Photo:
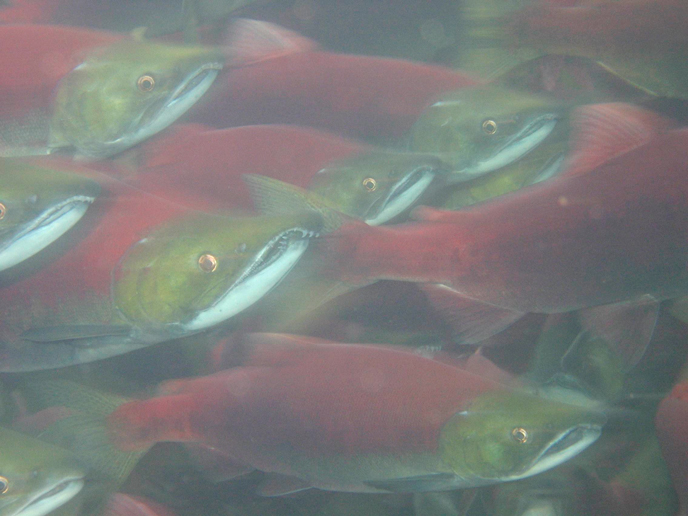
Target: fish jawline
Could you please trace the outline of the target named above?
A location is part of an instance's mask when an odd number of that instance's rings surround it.
[[[552,468],[568,460],[577,455],[597,440],[601,433],[601,427],[585,427],[583,437],[571,445],[560,451],[547,455],[547,451],[570,433],[570,431],[560,434],[559,438],[551,443],[540,455],[533,463],[529,469],[523,473],[509,478],[509,480],[516,480],[532,476]]]
[[[522,131],[514,138],[500,149],[497,153],[490,157],[475,164],[457,172],[463,175],[478,176],[504,167],[516,161],[526,155],[540,144],[555,128],[557,121],[555,118],[548,120],[540,117]],[[533,126],[542,122],[542,126],[522,137],[523,133],[528,133]]]
[[[48,514],[57,508],[65,504],[80,492],[84,484],[83,480],[78,477],[73,479],[69,479],[60,483],[29,501],[20,511],[16,513],[16,516],[43,516]],[[64,487],[56,493],[45,498],[42,497],[63,483]]]
[[[197,314],[195,318],[182,326],[187,331],[199,331],[224,321],[244,310],[258,301],[281,281],[284,276],[292,269],[308,246],[308,239],[293,241],[287,250],[274,262],[256,274],[239,281],[232,286],[224,295],[209,308]]]
[[[60,237],[70,229],[80,220],[87,210],[88,206],[95,199],[85,196],[76,196],[55,206],[43,213],[43,215],[18,234],[5,246],[0,251],[0,271],[7,269],[35,255]]]
[[[404,184],[407,179],[399,183],[388,196],[381,210],[373,217],[365,220],[366,223],[373,226],[383,224],[403,212],[415,202],[426,190],[434,178],[434,173],[425,171],[419,180],[409,187],[399,195],[395,195],[400,186]],[[410,175],[415,174],[414,170]]]

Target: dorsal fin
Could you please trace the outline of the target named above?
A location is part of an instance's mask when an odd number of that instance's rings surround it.
[[[229,29],[229,34],[226,40],[226,50],[234,66],[243,66],[296,53],[311,51],[318,49],[318,43],[295,32],[284,28],[278,25],[267,22],[242,18],[233,22]]]
[[[609,103],[586,106],[578,109],[573,115],[572,124],[573,133],[569,161],[560,175],[571,176],[587,173],[608,160],[621,155],[647,143],[655,137],[671,129],[674,123],[652,111],[628,104],[620,103]]]

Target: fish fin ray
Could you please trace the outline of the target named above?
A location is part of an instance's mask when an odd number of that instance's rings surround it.
[[[580,310],[579,316],[583,328],[590,331],[594,335],[603,338],[618,354],[623,363],[624,370],[627,371],[633,368],[643,357],[653,335],[659,313],[659,302],[650,295],[646,295],[634,300]]]
[[[462,295],[458,292],[442,284],[422,284],[420,288],[433,306],[450,326],[452,330],[452,337],[462,344],[475,344],[488,338],[502,331],[526,314],[473,300]]]
[[[571,139],[572,147],[567,163],[560,175],[569,177],[587,173],[608,160],[619,156],[647,143],[655,137],[672,128],[674,124],[669,120],[651,111],[630,104],[618,103],[609,103],[580,107],[574,114],[572,122],[573,134]]]
[[[267,473],[256,492],[258,495],[266,497],[275,497],[294,493],[309,489],[312,487],[309,483],[299,478],[290,476],[273,473]]]
[[[239,66],[252,64],[292,54],[317,50],[319,46],[316,42],[297,33],[272,23],[244,18],[239,18],[233,22],[229,29],[229,36],[226,41],[226,48],[230,55],[232,64]]]
[[[33,328],[22,333],[21,339],[37,343],[51,343],[69,341],[76,341],[74,345],[79,345],[79,340],[84,339],[91,339],[100,337],[123,336],[130,336],[132,328],[126,325],[61,325],[59,326],[50,326]],[[92,345],[92,341],[88,341],[88,346]]]
[[[438,490],[450,489],[452,484],[456,479],[455,475],[451,473],[431,473],[431,474],[385,480],[364,481],[364,484],[374,488],[394,492],[414,492]]]

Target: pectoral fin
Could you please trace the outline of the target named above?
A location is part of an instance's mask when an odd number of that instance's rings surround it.
[[[121,336],[125,337],[130,335],[132,328],[126,325],[62,325],[58,326],[49,326],[33,328],[22,333],[21,339],[39,343],[51,343],[69,341],[78,341],[73,344],[79,345],[79,340],[84,339],[91,339],[101,337]],[[89,342],[89,346],[93,343]]]
[[[580,315],[580,320],[584,329],[590,331],[592,335],[603,338],[611,348],[616,351],[623,363],[623,367],[625,371],[632,369],[640,360],[644,354],[653,334],[659,312],[659,302],[651,296],[646,295],[634,300],[581,310]]]
[[[451,288],[440,284],[425,284],[420,287],[426,295],[429,301],[441,315],[446,322],[451,326],[453,339],[462,344],[475,344],[492,336],[502,331],[526,314],[480,302],[467,298]]]
[[[265,476],[263,481],[256,491],[259,495],[267,497],[275,497],[294,493],[308,489],[313,487],[305,481],[295,477],[273,473],[268,473]]]
[[[434,473],[430,474],[385,480],[367,481],[363,483],[374,488],[398,493],[405,492],[415,492],[441,490],[455,488],[456,476],[450,473]]]

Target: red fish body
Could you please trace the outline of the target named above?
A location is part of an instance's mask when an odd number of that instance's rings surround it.
[[[0,25],[0,100],[0,118],[19,116],[49,107],[57,84],[61,79],[83,60],[86,52],[92,49],[109,45],[123,39],[124,35],[101,31],[46,25]]]
[[[330,53],[318,49],[314,42],[269,23],[249,21],[250,27],[241,27],[228,45],[228,52],[238,48],[239,55],[234,57],[235,68],[216,84],[205,102],[197,106],[192,121],[223,127],[261,123],[291,123],[313,126],[363,138],[397,138],[405,134],[431,100],[440,93],[478,85],[480,81],[466,74],[447,68],[402,60]]]
[[[171,510],[161,505],[141,497],[137,497],[122,493],[115,493],[109,497],[107,503],[103,509],[102,516],[175,516]]]
[[[146,182],[154,188],[157,194],[186,205],[190,191],[225,209],[252,209],[252,204],[248,190],[242,178],[243,174],[254,173],[276,178],[301,187],[307,187],[313,176],[329,162],[368,150],[366,145],[313,129],[275,125],[249,126],[218,130],[198,125],[187,125],[178,127],[144,143],[131,151],[135,165],[136,180]],[[131,172],[120,168],[118,175],[123,176]],[[125,163],[130,161],[128,156]]]
[[[688,230],[688,130],[682,129],[659,135],[649,142],[601,164],[593,155],[583,152],[584,167],[572,165],[562,176],[462,211],[450,212],[427,209],[424,217],[430,221],[394,227],[369,227],[353,224],[344,227],[331,240],[331,260],[338,260],[335,273],[344,280],[358,281],[375,278],[444,283],[469,298],[521,312],[560,312],[632,299],[647,293],[661,300],[675,297],[688,292],[688,241],[684,238]],[[600,139],[616,126],[601,125],[602,131],[588,134],[591,140]]]
[[[684,515],[688,513],[688,385],[685,381],[676,385],[671,393],[660,404],[655,419],[655,426],[664,457],[669,468],[675,488],[679,498],[681,509],[678,514]]]

